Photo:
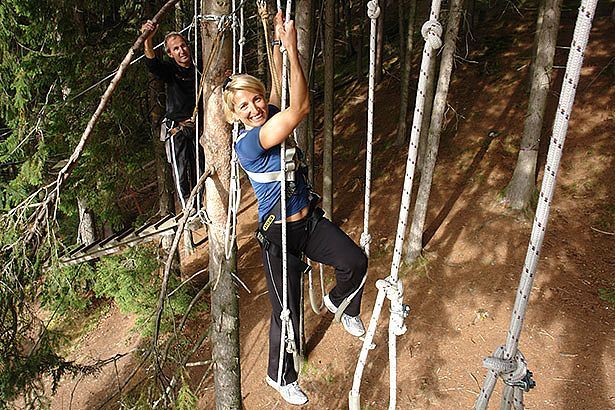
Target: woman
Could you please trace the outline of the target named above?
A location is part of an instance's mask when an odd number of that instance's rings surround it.
[[[235,146],[240,163],[249,176],[257,198],[262,247],[262,254],[272,310],[269,339],[269,358],[267,383],[277,390],[287,402],[298,405],[305,404],[308,399],[297,383],[297,374],[294,368],[292,354],[287,352],[282,362],[282,378],[278,380],[278,373],[282,319],[282,279],[280,201],[281,187],[279,181],[263,182],[258,175],[280,171],[280,145],[309,112],[309,99],[305,77],[301,68],[297,48],[297,34],[292,20],[284,24],[282,15],[279,11],[274,20],[274,61],[276,67],[281,68],[280,42],[286,48],[290,65],[290,102],[288,108],[279,111],[280,98],[274,85],[268,102],[265,97],[265,86],[257,79],[248,75],[236,75],[229,78],[224,87],[224,110],[228,122],[240,121],[245,127]],[[334,266],[336,275],[336,285],[325,298],[326,307],[334,313],[345,298],[356,292],[342,316],[342,322],[347,332],[359,337],[366,331],[359,316],[362,291],[359,287],[367,269],[367,258],[360,248],[338,227],[322,216],[322,211],[311,206],[311,194],[303,173],[297,172],[292,189],[287,183],[287,191],[293,189],[286,202],[288,265],[288,303],[296,346],[298,347],[301,276],[304,272],[300,258],[304,254],[312,260]]]

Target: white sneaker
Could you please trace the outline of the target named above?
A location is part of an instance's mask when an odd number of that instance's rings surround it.
[[[354,317],[344,313],[341,317],[341,321],[345,330],[352,335],[358,337],[362,336],[365,332],[365,328],[359,316]],[[324,296],[324,303],[327,308],[331,313],[335,314],[338,309],[329,298],[329,294]]]
[[[354,336],[359,337],[365,334],[365,328],[359,316],[355,316],[355,317],[348,315],[344,313],[341,318],[341,323],[342,321],[343,326],[347,332]]]
[[[294,405],[302,405],[308,403],[308,398],[302,390],[296,381],[287,385],[281,386],[276,382],[267,376],[265,380],[270,386],[280,393],[281,397],[287,402]]]

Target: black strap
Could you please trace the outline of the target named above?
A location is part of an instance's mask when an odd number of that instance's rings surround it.
[[[257,240],[263,249],[272,255],[278,258],[282,259],[282,251],[281,246],[270,240],[266,237],[263,231],[260,228],[255,231],[255,236]],[[312,268],[302,260],[302,255],[297,255],[292,252],[288,252],[288,261],[291,267],[294,266],[297,268],[294,268],[304,274],[306,273]]]

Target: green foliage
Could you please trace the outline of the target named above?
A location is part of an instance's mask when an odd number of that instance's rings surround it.
[[[192,410],[197,408],[198,398],[192,390],[191,390],[189,385],[184,380],[178,394],[175,406],[175,410]]]
[[[615,285],[609,288],[600,288],[599,291],[599,295],[600,299],[612,304],[615,304]]]

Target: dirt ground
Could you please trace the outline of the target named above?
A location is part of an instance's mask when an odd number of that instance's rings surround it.
[[[500,203],[501,194],[514,170],[527,102],[526,79],[531,48],[533,18],[525,17],[528,24],[477,28],[474,35],[498,50],[486,48],[464,58],[489,61],[489,65],[458,62],[452,77],[448,125],[441,141],[427,219],[427,233],[433,236],[425,248],[425,261],[413,268],[404,266],[400,273],[411,312],[406,322],[409,331],[397,340],[397,396],[399,409],[448,409],[471,408],[486,373],[481,360],[505,341],[532,225],[531,216],[510,212]],[[520,343],[538,386],[525,396],[527,409],[615,409],[615,321],[615,306],[599,298],[599,290],[615,286],[615,254],[613,182],[615,178],[613,133],[615,121],[612,56],[613,22],[607,17],[595,19],[570,123],[548,227]],[[395,78],[386,76],[376,93],[376,121],[371,206],[371,257],[361,316],[367,325],[376,296],[375,281],[389,275],[407,148],[394,146],[399,84]],[[238,274],[252,293],[240,289],[242,389],[245,409],[290,409],[263,380],[266,373],[269,306],[258,248],[251,234],[255,226],[256,205],[251,191],[245,183],[238,231]],[[347,398],[362,341],[348,335],[329,313],[315,315],[306,303],[305,316],[308,357],[299,379],[310,400],[305,409],[347,409]],[[337,96],[340,109],[336,116],[336,186],[334,219],[357,243],[363,227],[364,146],[356,144],[365,135],[365,84],[351,86]],[[389,392],[387,335],[388,313],[384,308],[375,338],[376,348],[370,352],[361,387],[361,403],[365,409],[387,409]],[[75,352],[76,357],[107,357],[133,349],[136,337],[128,331],[133,320],[113,308]],[[72,403],[72,409],[93,409],[117,389],[117,379],[131,372],[136,360],[126,356],[96,379],[82,380]],[[576,11],[564,11],[558,45],[569,44]],[[198,391],[200,409],[215,408],[211,376]],[[74,382],[64,382],[52,403],[52,409],[67,409]],[[556,65],[565,66],[567,50],[557,49]],[[546,115],[549,125],[554,117],[556,98],[552,98]],[[502,384],[498,383],[490,408],[497,408]],[[555,70],[555,90],[559,90],[564,69]],[[543,168],[548,142],[544,137],[540,157]],[[194,385],[199,381],[203,369],[195,370]],[[492,141],[486,136],[492,129],[499,133]],[[333,286],[329,273],[326,286]],[[191,265],[203,264],[198,257]]]

